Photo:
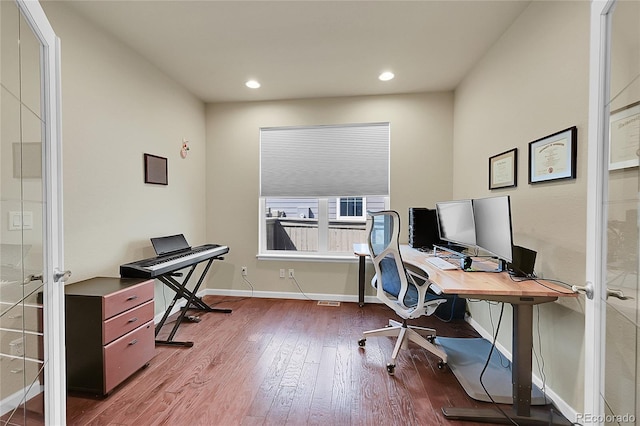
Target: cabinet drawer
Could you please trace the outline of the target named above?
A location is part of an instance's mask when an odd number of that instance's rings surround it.
[[[108,393],[119,384],[147,363],[155,354],[155,341],[153,321],[147,323],[104,347],[104,394]]]
[[[153,279],[140,284],[129,287],[123,290],[106,295],[103,301],[103,319],[107,319],[113,316],[121,313],[131,308],[153,299],[154,293],[154,288]]]
[[[136,307],[126,311],[107,320],[103,324],[103,344],[105,345],[153,319],[154,313],[154,303],[150,300]]]

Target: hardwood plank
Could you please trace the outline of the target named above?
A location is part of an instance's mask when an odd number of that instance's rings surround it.
[[[314,301],[247,298],[205,297],[207,302],[234,309],[232,314],[202,313],[200,323],[182,323],[175,340],[194,340],[193,348],[156,347],[157,353],[147,368],[139,371],[107,397],[100,399],[78,394],[69,395],[67,399],[67,420],[69,425],[166,425],[303,425],[312,424],[353,425],[481,425],[476,423],[449,421],[442,416],[442,406],[483,407],[489,406],[469,399],[450,371],[437,369],[438,358],[414,344],[399,353],[394,376],[389,376],[385,368],[396,340],[386,337],[368,338],[364,348],[359,348],[357,342],[363,331],[383,326],[394,314],[385,305],[369,303],[360,309],[356,303],[343,303],[338,307],[318,306]],[[416,324],[436,328],[440,336],[476,337],[477,333],[463,321],[443,322],[434,317],[417,319]]]

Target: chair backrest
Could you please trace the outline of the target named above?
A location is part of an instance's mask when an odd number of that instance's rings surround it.
[[[377,297],[387,304],[394,303],[404,300],[408,286],[406,273],[399,248],[400,219],[397,211],[381,211],[369,213],[369,220],[367,221],[369,250],[375,270],[375,274],[372,283],[377,288]]]

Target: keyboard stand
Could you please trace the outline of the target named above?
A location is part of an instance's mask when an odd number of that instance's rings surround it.
[[[155,332],[156,338],[165,323],[176,303],[179,299],[183,298],[188,301],[185,306],[180,309],[181,311],[177,319],[169,336],[166,340],[155,340],[156,345],[161,345],[191,347],[193,346],[193,341],[174,341],[173,339],[182,321],[185,319],[187,310],[194,309],[210,312],[231,313],[232,309],[227,309],[213,308],[206,304],[201,298],[196,295],[211,265],[215,259],[223,259],[219,257],[213,257],[208,260],[206,265],[194,288],[191,291],[187,289],[187,284],[193,274],[198,263],[192,265],[182,283],[178,282],[173,275],[175,271],[164,274],[157,277],[157,278],[176,293],[169,306],[167,307],[162,319],[155,327]]]

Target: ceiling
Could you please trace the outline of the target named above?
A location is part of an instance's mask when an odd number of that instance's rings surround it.
[[[371,95],[452,90],[530,3],[522,0],[484,1],[367,1],[267,1],[133,1],[69,0],[76,11],[123,42],[205,102],[224,102]],[[378,74],[389,69],[397,76],[389,82],[378,81]],[[249,79],[257,79],[263,87],[250,90],[243,84]]]

